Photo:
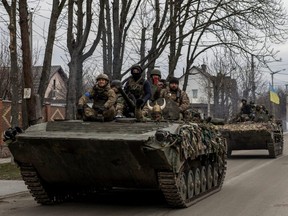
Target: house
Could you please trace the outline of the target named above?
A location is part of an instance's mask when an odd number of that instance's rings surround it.
[[[60,65],[51,66],[51,67],[49,79],[49,83],[46,90],[44,100],[46,102],[54,103],[65,102],[66,98],[67,88],[67,84],[68,78],[66,74]],[[33,82],[34,92],[37,93],[39,88],[42,71],[43,66],[34,66],[32,69]]]
[[[207,71],[206,65],[201,65],[201,68],[193,66],[189,71],[188,81],[186,89],[186,92],[190,98],[190,102],[193,108],[197,109],[204,116],[209,116],[226,119],[226,120],[230,118],[238,112],[237,107],[237,102],[239,98],[237,91],[237,84],[236,80],[222,73],[217,73],[217,76],[210,75]],[[180,87],[183,87],[184,81],[184,75],[180,77],[179,82]]]
[[[211,97],[212,95],[212,89],[211,76],[206,70],[206,65],[202,65],[201,68],[194,66],[189,70],[188,83],[187,82],[186,92],[188,95],[193,108],[197,109],[199,112],[203,114],[203,116],[210,116],[211,114],[211,104],[213,104]],[[179,78],[179,85],[182,89],[184,82],[184,75]]]
[[[44,101],[47,102],[61,102],[59,101],[65,102],[66,99],[67,87],[68,78],[66,74],[60,65],[54,65],[56,66],[51,66],[51,68],[49,78],[49,83],[45,93]],[[10,100],[11,98],[11,94],[9,90],[10,88],[11,90],[9,78],[10,80],[9,72],[10,74],[10,67],[0,67],[0,78],[2,81],[0,85],[0,97],[4,100]],[[37,93],[39,88],[42,71],[43,66],[33,66],[32,69],[32,76],[34,91],[34,93]],[[23,97],[22,96],[22,88],[19,88],[19,98]],[[18,80],[18,85],[21,85],[21,80]],[[19,72],[19,78],[21,77],[20,73],[22,72],[20,70]]]

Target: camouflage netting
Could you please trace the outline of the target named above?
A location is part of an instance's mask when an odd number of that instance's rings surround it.
[[[251,131],[271,130],[275,130],[278,126],[276,123],[272,122],[265,122],[259,123],[248,121],[246,122],[242,122],[230,124],[216,126],[220,129],[218,130],[227,131],[242,131],[244,132],[249,131],[253,130]]]
[[[219,155],[219,161],[223,162],[222,155],[225,155],[226,149],[226,144],[225,139],[223,139],[215,126],[213,125],[203,123],[197,124],[193,123],[189,123],[184,125],[180,127],[179,133],[181,141],[182,154],[184,155],[185,159],[189,157],[194,158],[202,154],[208,153],[215,152]]]

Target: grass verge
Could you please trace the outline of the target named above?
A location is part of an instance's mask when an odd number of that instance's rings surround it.
[[[17,166],[16,164],[8,163],[2,163],[4,164],[0,164],[0,180],[22,180],[21,173],[20,175],[20,170]]]

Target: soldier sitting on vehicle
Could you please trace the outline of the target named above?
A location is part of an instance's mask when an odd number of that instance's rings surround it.
[[[141,118],[142,114],[140,115],[139,115],[147,101],[151,98],[151,87],[149,82],[144,78],[143,74],[143,70],[141,66],[139,65],[133,65],[131,68],[131,75],[132,75],[128,80],[125,85],[124,88],[125,93],[129,96],[132,101],[134,102],[135,106],[134,111],[132,108],[134,107],[127,107],[131,110],[130,111],[129,113],[133,113],[134,115],[137,110],[137,117]],[[138,119],[138,120],[142,120],[140,119]]]
[[[160,98],[165,98],[167,103],[168,99],[169,100],[175,101],[180,110],[180,119],[184,119],[182,118],[185,117],[185,113],[188,108],[189,108],[190,102],[188,95],[184,91],[179,88],[179,81],[177,78],[173,77],[169,80],[169,86],[164,89],[161,90],[160,94]]]
[[[91,90],[87,91],[79,100],[77,110],[78,110],[78,114],[82,116],[83,120],[92,121],[96,121],[102,119],[105,121],[111,121],[114,119],[115,113],[115,109],[114,105],[116,101],[116,95],[114,91],[110,88],[109,79],[107,75],[105,74],[99,74],[96,79],[96,83]],[[91,109],[87,104],[89,100],[93,100],[93,105]]]
[[[241,116],[243,114],[247,114],[249,116],[251,113],[251,107],[248,103],[247,105],[247,100],[246,99],[242,99],[241,102],[242,102],[242,106],[240,112]]]
[[[115,93],[117,98],[116,101],[115,106],[116,114],[115,118],[121,118],[125,117],[124,115],[125,111],[124,110],[126,106],[127,106],[124,98],[120,91],[122,88],[122,84],[120,80],[113,80],[110,84],[112,91],[113,89]]]
[[[263,112],[260,105],[256,105],[255,110],[255,114],[254,121],[256,122],[260,122],[264,121],[263,116]]]
[[[243,99],[241,100],[242,104],[240,111],[240,112],[236,117],[234,121],[239,122],[248,121],[253,119],[253,115],[251,105],[249,104],[247,104],[247,100],[245,99]]]

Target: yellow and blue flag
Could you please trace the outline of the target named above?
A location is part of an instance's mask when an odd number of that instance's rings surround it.
[[[270,101],[276,104],[280,104],[280,100],[278,94],[277,93],[271,84],[269,84],[270,88]]]

